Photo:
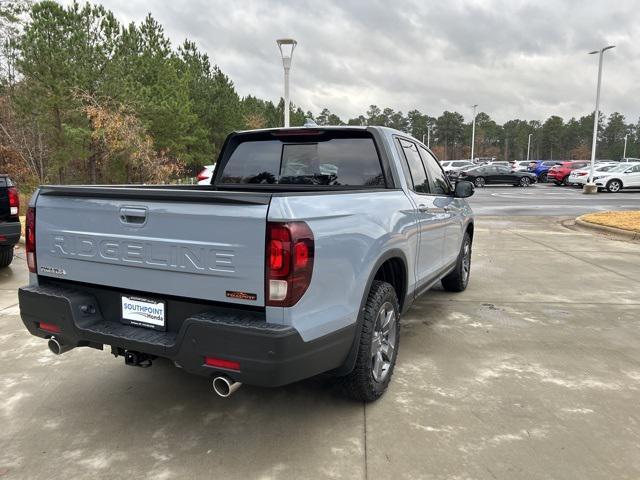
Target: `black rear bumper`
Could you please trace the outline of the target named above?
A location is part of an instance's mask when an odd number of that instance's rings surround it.
[[[355,325],[306,343],[293,327],[268,323],[258,318],[255,313],[224,307],[205,306],[183,318],[176,329],[163,332],[122,324],[113,304],[105,305],[105,298],[111,298],[115,295],[96,295],[96,288],[71,288],[57,285],[24,287],[19,290],[20,313],[24,324],[33,335],[44,338],[55,336],[61,343],[74,347],[105,345],[173,360],[187,372],[211,378],[222,373],[236,381],[259,386],[280,386],[337,368],[344,363],[354,338]],[[240,363],[240,371],[227,370],[205,365],[205,357],[213,357]],[[40,328],[40,322],[57,325],[60,333],[53,333]]]
[[[18,243],[21,235],[21,226],[20,222],[0,222],[0,246],[12,246]]]

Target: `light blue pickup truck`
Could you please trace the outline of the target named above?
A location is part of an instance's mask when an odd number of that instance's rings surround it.
[[[397,357],[401,317],[416,297],[440,280],[447,291],[464,291],[469,280],[474,225],[472,211],[464,199],[473,193],[473,184],[461,181],[453,188],[433,154],[420,142],[398,131],[382,127],[314,127],[236,132],[228,136],[218,160],[211,185],[171,186],[41,186],[31,199],[27,215],[26,248],[31,283],[18,291],[23,322],[32,334],[46,339],[56,355],[81,346],[103,349],[106,344],[129,365],[148,367],[158,357],[168,358],[185,371],[210,378],[218,395],[230,396],[242,383],[276,387],[325,372],[335,374],[350,397],[367,401],[378,399],[388,387]]]

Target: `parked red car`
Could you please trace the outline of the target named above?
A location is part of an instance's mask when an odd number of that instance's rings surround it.
[[[548,181],[553,181],[557,185],[567,185],[567,181],[571,171],[579,168],[583,168],[587,166],[588,162],[586,161],[564,161],[557,165],[555,165],[549,169],[547,176]]]

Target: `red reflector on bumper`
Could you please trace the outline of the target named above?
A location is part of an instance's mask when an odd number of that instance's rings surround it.
[[[43,330],[54,333],[59,333],[61,330],[59,326],[55,324],[47,323],[43,322],[39,322],[38,327]]]
[[[240,371],[240,366],[239,362],[232,361],[211,357],[205,357],[205,365],[209,366],[231,370]]]

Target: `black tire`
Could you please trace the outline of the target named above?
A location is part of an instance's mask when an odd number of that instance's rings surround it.
[[[2,246],[0,249],[0,268],[9,266],[12,262],[14,254],[14,246]]]
[[[564,186],[568,186],[568,178],[569,176],[568,175],[566,176],[562,179],[562,185]]]
[[[362,328],[356,361],[354,368],[350,373],[341,379],[342,389],[345,395],[355,400],[367,402],[375,401],[383,395],[387,388],[391,379],[396,361],[399,341],[400,327],[399,305],[395,289],[388,283],[380,281],[374,281],[369,292],[364,313]],[[376,379],[376,376],[380,377],[380,371],[374,373],[374,366],[378,357],[374,350],[374,342],[381,338],[379,324],[380,316],[384,309],[390,306],[394,311],[393,337],[388,345],[394,344],[388,357],[383,355],[379,358],[388,358],[388,364],[383,377]],[[376,342],[381,346],[383,342]]]
[[[467,231],[464,236],[459,255],[457,260],[455,269],[441,280],[442,285],[445,290],[453,292],[460,292],[466,289],[469,281],[471,264],[472,243],[471,238]]]
[[[474,178],[474,183],[475,187],[480,188],[484,187],[486,183],[485,178],[481,176]]]
[[[519,182],[519,186],[524,187],[529,187],[531,183],[531,179],[528,177],[524,176],[520,178]]]
[[[539,177],[539,183],[546,183],[547,181],[547,175],[546,173],[542,173]]]
[[[618,193],[623,188],[621,180],[613,179],[607,183],[606,187],[607,191],[613,193]]]

